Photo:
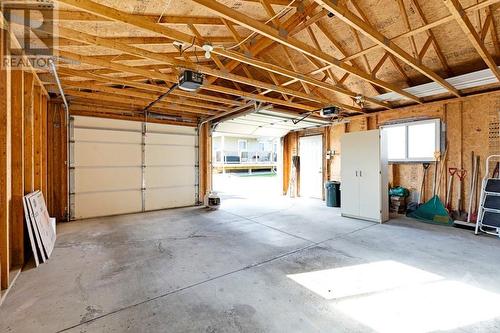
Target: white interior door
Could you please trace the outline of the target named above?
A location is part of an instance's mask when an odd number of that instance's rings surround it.
[[[314,135],[316,136],[299,137],[299,144],[300,166],[300,195],[303,197],[322,198],[323,188],[323,172],[322,167],[323,143],[323,139],[321,135]]]

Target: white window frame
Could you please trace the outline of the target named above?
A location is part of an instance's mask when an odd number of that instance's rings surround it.
[[[240,163],[242,162],[247,162],[249,158],[248,155],[248,140],[244,139],[239,139],[238,142],[238,154],[240,158]],[[241,149],[240,143],[242,142],[245,142],[245,149]],[[247,153],[247,157],[245,158],[242,155],[242,153]],[[242,160],[244,159],[246,160],[244,161]]]
[[[434,156],[427,158],[411,158],[408,156],[409,152],[409,127],[415,125],[428,124],[430,123],[435,124],[435,152],[441,152],[441,130],[442,126],[441,121],[438,117],[437,119],[431,119],[415,121],[386,125],[380,127],[381,130],[388,128],[395,127],[405,127],[405,158],[401,159],[388,159],[388,161],[392,163],[419,162],[434,162],[435,160]]]

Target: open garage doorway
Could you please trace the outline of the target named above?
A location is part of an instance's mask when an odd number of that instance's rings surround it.
[[[256,197],[271,196],[279,196],[282,183],[279,160],[281,153],[280,137],[265,137],[244,135],[217,133],[213,133],[212,140],[213,190],[224,196]]]
[[[299,137],[300,174],[300,196],[303,197],[322,199],[323,191],[323,135],[315,135],[311,136]]]
[[[241,197],[263,198],[284,196],[284,174],[291,171],[283,169],[283,139],[288,133],[308,128],[316,128],[325,125],[329,122],[316,117],[302,116],[298,117],[290,112],[273,108],[257,108],[222,120],[213,127],[212,138],[212,189],[223,196],[231,195]],[[321,194],[315,196],[321,198]],[[321,151],[319,157],[321,162]]]

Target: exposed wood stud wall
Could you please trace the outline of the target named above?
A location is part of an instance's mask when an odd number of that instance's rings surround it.
[[[485,162],[486,157],[492,153],[489,144],[489,128],[491,122],[498,123],[499,119],[500,92],[493,92],[475,96],[423,105],[382,112],[369,116],[362,116],[354,118],[347,124],[338,124],[328,128],[330,138],[328,147],[337,153],[330,162],[329,171],[327,175],[329,180],[340,180],[340,162],[342,153],[340,149],[340,137],[347,132],[361,131],[379,128],[384,123],[408,119],[440,118],[445,124],[446,128],[446,139],[448,143],[448,156],[445,162],[446,168],[451,167],[465,168],[468,172],[462,189],[466,203],[470,195],[469,190],[472,171],[471,158],[472,152],[480,157],[480,180],[484,176]],[[414,192],[419,190],[423,172],[421,163],[406,163],[402,164],[390,164],[389,169],[390,184],[403,186]],[[434,168],[430,168],[425,186],[425,198],[429,199],[431,195]],[[290,167],[290,162],[285,157],[293,150],[293,145],[286,143],[284,147],[284,175]],[[284,142],[296,140],[297,136],[308,135],[312,131],[300,131],[286,135]],[[456,209],[458,202],[458,181],[455,177],[452,198],[452,206]],[[444,177],[442,183],[439,195],[444,200],[448,177]],[[284,190],[288,178],[284,178]]]
[[[12,265],[22,265],[24,262],[24,221],[23,206],[24,186],[24,89],[24,75],[23,71],[12,71],[12,81],[19,83],[12,86],[12,123],[11,128],[12,162],[11,160],[12,170],[12,208],[10,217],[11,221],[11,235]]]
[[[65,221],[66,217],[67,199],[67,179],[66,164],[65,164],[67,153],[66,145],[67,141],[67,128],[64,110],[62,104],[50,102],[48,106],[47,139],[47,145],[48,151],[47,155],[48,167],[48,184],[50,184],[46,197],[49,213],[59,221]]]
[[[34,191],[34,78],[32,73],[25,73],[24,82],[24,188],[25,195]]]
[[[9,213],[11,196],[10,183],[10,154],[11,150],[10,145],[10,85],[11,84],[10,71],[2,67],[0,70],[0,279],[1,289],[6,289],[9,285],[10,261],[10,232]],[[0,59],[4,64],[4,57],[7,55],[3,53],[0,55]],[[5,44],[0,49],[5,50]]]
[[[43,137],[44,119],[44,110],[46,110],[47,97],[36,75],[32,72],[17,68],[9,68],[1,67],[0,72],[0,233],[1,280],[2,298],[6,291],[17,276],[31,254],[25,252],[25,228],[23,204],[23,196],[35,189],[49,189],[49,183],[43,180],[47,170],[44,166],[44,151],[48,147]]]

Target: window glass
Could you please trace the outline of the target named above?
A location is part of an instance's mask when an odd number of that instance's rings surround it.
[[[396,126],[394,127],[389,127],[385,129],[387,137],[387,142],[389,143],[388,148],[388,160],[404,160],[406,157],[406,130],[405,126]]]
[[[240,152],[241,151],[247,150],[247,141],[245,140],[239,140],[238,143]]]
[[[425,124],[408,125],[408,158],[413,159],[434,159],[434,154],[436,151],[436,132],[435,123],[423,123]]]
[[[388,161],[410,161],[429,162],[435,160],[434,154],[440,150],[440,119],[418,121],[384,127],[381,127],[386,139],[387,145]]]

